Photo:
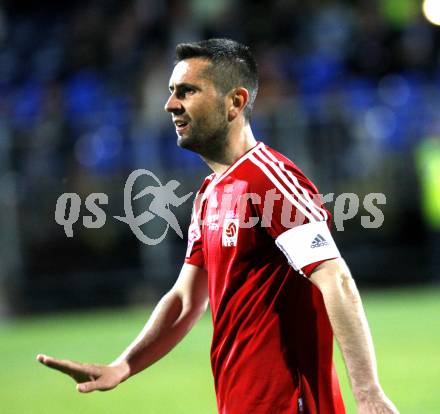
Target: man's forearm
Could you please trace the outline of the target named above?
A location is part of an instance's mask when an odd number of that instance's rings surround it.
[[[341,350],[349,376],[355,398],[361,401],[369,393],[381,392],[377,371],[376,359],[371,335],[358,291],[347,267],[342,265],[342,270],[332,274],[328,272],[315,276],[319,281],[318,285],[323,295],[324,301],[334,334]]]
[[[163,297],[154,310],[146,325],[141,332],[128,348],[123,352],[119,358],[109,365],[80,363],[69,360],[62,360],[41,354],[37,355],[37,360],[47,366],[70,376],[77,382],[77,390],[83,393],[91,392],[96,390],[105,391],[113,389],[126,379],[154,363],[172,349],[185,335],[199,318],[206,308],[208,301],[208,283],[206,270],[190,264],[184,264],[177,280],[172,289]]]
[[[168,353],[187,333],[205,310],[203,306],[196,308],[186,306],[181,296],[174,292],[169,292],[160,300],[142,331],[132,343],[111,365],[120,367],[123,374],[123,380],[124,380],[148,367]]]

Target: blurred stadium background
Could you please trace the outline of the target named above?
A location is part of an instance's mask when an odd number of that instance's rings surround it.
[[[79,359],[107,361],[116,356],[142,326],[150,306],[173,283],[185,252],[185,243],[172,230],[158,246],[143,246],[125,224],[111,218],[123,214],[124,181],[135,168],[152,170],[163,183],[173,178],[180,180],[179,196],[195,190],[209,170],[197,156],[177,148],[174,129],[163,109],[176,43],[210,37],[229,37],[249,44],[256,53],[261,75],[261,87],[252,123],[257,137],[290,157],[313,179],[323,194],[357,193],[361,199],[370,192],[386,194],[383,226],[377,229],[363,229],[359,215],[344,223],[344,230],[334,235],[365,296],[385,375],[384,381],[409,413],[432,413],[440,411],[440,398],[432,386],[440,381],[439,305],[440,252],[440,28],[424,17],[421,0],[364,0],[250,1],[178,0],[83,1],[70,2],[7,0],[0,2],[0,349],[9,369],[2,370],[0,413],[132,412],[139,406],[146,412],[169,413],[213,413],[213,394],[208,365],[209,318],[205,319],[174,357],[137,384],[132,380],[119,395],[133,410],[114,397],[91,397],[86,404],[63,381],[33,363],[34,354],[41,352]],[[78,222],[73,226],[74,237],[68,238],[54,217],[57,198],[64,192],[78,193],[84,202]],[[107,221],[101,229],[86,229],[82,224],[85,199],[91,193],[108,193]],[[184,230],[188,225],[191,202],[174,210]],[[159,235],[166,225],[158,218],[147,225],[145,230]],[[431,0],[433,16],[440,2]]]

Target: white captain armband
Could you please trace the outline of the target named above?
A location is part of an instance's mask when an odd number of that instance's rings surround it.
[[[309,223],[292,228],[286,231],[277,237],[275,241],[277,245],[285,255],[289,263],[295,270],[299,271],[304,267],[312,263],[328,259],[340,257],[340,253],[327,226],[325,221]]]

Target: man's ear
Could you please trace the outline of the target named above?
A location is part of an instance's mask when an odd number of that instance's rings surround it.
[[[228,120],[233,121],[245,108],[249,100],[249,93],[247,89],[242,87],[239,87],[232,90],[229,95],[228,104],[229,104],[228,109]]]

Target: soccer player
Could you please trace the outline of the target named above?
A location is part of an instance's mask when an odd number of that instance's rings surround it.
[[[345,411],[332,359],[334,333],[342,352],[360,414],[397,413],[397,409],[384,393],[379,382],[372,340],[358,290],[329,232],[330,216],[319,201],[317,189],[290,160],[254,138],[249,122],[258,87],[257,65],[248,47],[227,39],[212,39],[206,41],[178,45],[176,51],[177,60],[169,84],[170,96],[165,106],[175,124],[179,146],[198,153],[213,171],[204,181],[195,200],[185,262],[176,283],[160,301],[140,334],[118,359],[109,365],[84,364],[38,355],[37,359],[42,363],[72,376],[76,381],[78,391],[109,390],[152,364],[166,354],[182,339],[204,312],[209,299],[214,327],[211,356],[219,414],[287,414],[300,413],[341,414]]]

